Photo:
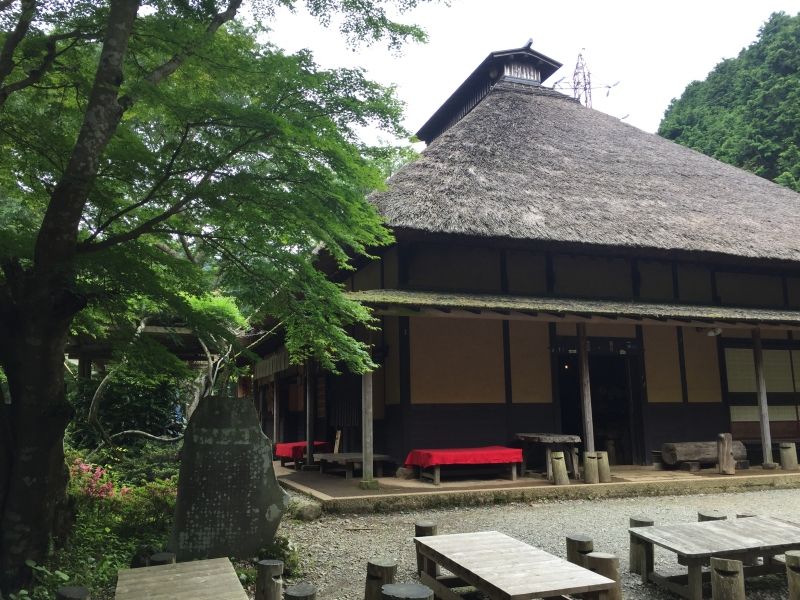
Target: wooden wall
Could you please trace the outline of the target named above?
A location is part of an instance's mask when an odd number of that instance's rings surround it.
[[[410,318],[410,348],[411,404],[496,404],[505,402],[502,327],[502,322],[494,320],[433,318]]]
[[[643,326],[644,357],[647,391],[647,400],[651,403],[683,403],[680,360],[676,328],[660,326]]]
[[[551,356],[549,349],[549,329],[547,323],[519,321],[511,321],[509,325],[509,339],[512,398],[512,403],[552,403]]]

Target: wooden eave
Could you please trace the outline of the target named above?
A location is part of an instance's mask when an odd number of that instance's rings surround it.
[[[349,298],[371,307],[376,314],[383,315],[452,318],[479,318],[483,319],[553,321],[581,323],[620,323],[730,328],[800,329],[800,310],[698,305],[634,301],[476,294],[446,293],[419,291],[378,289],[346,293]]]

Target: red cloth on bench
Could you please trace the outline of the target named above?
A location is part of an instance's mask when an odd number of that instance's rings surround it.
[[[274,458],[279,459],[287,459],[296,461],[304,459],[306,448],[306,441],[297,441],[299,442],[277,443],[274,447]],[[331,451],[328,442],[320,441],[313,441],[314,449],[324,452]]]
[[[488,446],[486,447],[439,449],[416,449],[411,451],[406,458],[404,463],[405,467],[416,466],[424,468],[440,465],[487,464],[519,463],[523,461],[522,449],[499,446]]]

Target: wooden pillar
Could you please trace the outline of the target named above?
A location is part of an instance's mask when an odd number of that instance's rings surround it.
[[[763,464],[773,464],[772,447],[769,417],[767,399],[767,391],[764,373],[763,356],[760,330],[756,328],[752,329],[753,348],[756,380],[758,395],[759,417],[761,433],[763,456]]]
[[[373,462],[374,448],[373,425],[373,372],[367,372],[362,375],[362,481],[373,481]]]
[[[314,444],[314,395],[313,391],[314,385],[311,373],[311,362],[307,361],[305,367],[305,375],[304,379],[305,383],[306,411],[306,453],[305,464],[310,466],[313,462]]]
[[[578,322],[577,327],[578,341],[577,339],[579,364],[581,399],[582,403],[584,443],[586,452],[595,452],[592,412],[589,369],[588,354],[588,347],[585,324]]]
[[[273,396],[272,400],[273,404],[273,442],[277,444],[280,440],[280,416],[279,403],[278,384],[277,375],[275,375],[272,382],[273,386]]]

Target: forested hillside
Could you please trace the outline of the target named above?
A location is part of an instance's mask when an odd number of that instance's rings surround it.
[[[716,66],[706,80],[691,83],[680,98],[672,101],[657,131],[662,136],[800,191],[800,15],[792,16],[777,12],[763,25],[755,42],[741,51],[738,57],[725,60]]]

